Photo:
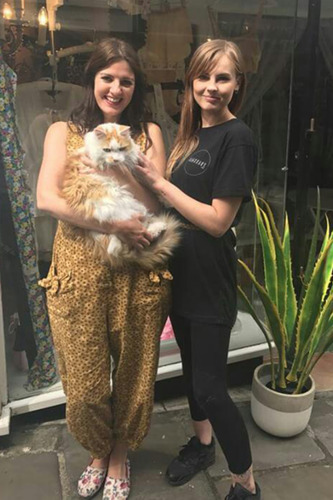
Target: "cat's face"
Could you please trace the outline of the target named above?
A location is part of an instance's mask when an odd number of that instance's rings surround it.
[[[117,124],[104,124],[97,127],[93,131],[96,137],[99,151],[100,163],[100,168],[104,169],[110,167],[117,167],[132,166],[132,164],[135,160],[137,153],[136,145],[130,135],[130,127]]]

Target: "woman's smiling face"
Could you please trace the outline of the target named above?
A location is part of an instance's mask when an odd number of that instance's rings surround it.
[[[103,113],[105,122],[115,122],[119,121],[121,114],[130,103],[135,89],[135,77],[134,73],[129,65],[125,60],[121,60],[112,64],[98,72],[95,77],[94,84],[94,95],[98,106]]]
[[[201,74],[193,80],[193,98],[201,109],[201,113],[205,115],[215,115],[222,118],[228,110],[228,106],[231,101],[235,91],[239,89],[239,85],[236,76],[235,66],[231,59],[226,55],[223,55],[217,64],[209,71]]]

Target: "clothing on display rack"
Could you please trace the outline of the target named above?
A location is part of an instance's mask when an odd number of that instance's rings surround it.
[[[36,192],[38,176],[43,154],[43,146],[46,133],[50,125],[57,121],[67,121],[72,109],[81,102],[83,95],[83,87],[63,82],[57,82],[54,87],[54,94],[53,96],[51,79],[44,79],[33,82],[18,85],[16,97],[17,122],[22,143],[25,153],[23,165],[27,176],[27,182],[31,191],[33,200],[36,232],[36,241],[39,260],[50,260],[51,252],[57,223],[54,218],[42,211],[38,210],[36,200]]]
[[[16,75],[4,60],[1,47],[0,48],[0,127],[1,131],[0,140],[0,148],[3,164],[7,191],[10,201],[10,205],[20,259],[28,301],[37,354],[32,366],[29,371],[26,389],[31,390],[49,386],[57,380],[57,372],[44,296],[42,291],[38,285],[39,274],[38,270],[33,221],[33,210],[31,197],[26,185],[23,169],[23,152],[20,142],[16,123],[15,104]]]
[[[29,132],[29,126],[36,117],[48,110],[52,110],[58,114],[60,120],[67,120],[73,108],[80,103],[84,95],[82,87],[70,83],[62,82],[57,82],[53,83],[51,78],[44,78],[39,80],[18,85],[16,93],[16,108],[17,122],[21,140],[24,143],[26,136]]]
[[[155,101],[155,106],[152,110],[153,114],[153,118],[161,127],[166,150],[168,152],[170,151],[175,139],[178,129],[178,124],[166,113],[165,109],[161,84],[155,84],[153,85]]]
[[[257,73],[259,64],[261,59],[261,49],[259,40],[256,34],[250,33],[233,39],[233,41],[237,44],[241,51],[244,59],[244,65],[246,73]]]
[[[4,316],[4,324],[5,332],[9,334],[6,339],[6,347],[14,352],[25,352],[28,360],[29,366],[32,366],[37,354],[33,333],[33,327],[30,314],[26,289],[22,269],[11,212],[11,205],[6,185],[3,160],[0,153],[0,269],[2,297]]]
[[[171,322],[169,317],[168,317],[164,327],[161,335],[160,338],[161,341],[166,341],[174,339],[174,333]]]
[[[146,38],[146,44],[138,52],[143,67],[145,71],[148,83],[171,82],[179,79],[184,80],[185,66],[185,59],[191,54],[191,48],[190,44],[193,42],[192,29],[186,8],[182,7],[159,11],[152,11],[148,18]]]
[[[254,16],[250,16],[244,19],[242,23],[241,32],[238,36],[227,36],[221,32],[220,26],[218,20],[218,12],[214,10],[211,6],[207,7],[208,12],[213,32],[215,38],[228,38],[237,44],[241,51],[244,61],[244,65],[245,73],[257,73],[262,54],[262,51],[258,35],[259,27],[262,18],[266,0],[260,0],[257,12]]]

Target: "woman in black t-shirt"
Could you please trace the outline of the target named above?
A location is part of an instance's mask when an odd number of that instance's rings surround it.
[[[257,160],[257,151],[250,129],[235,116],[244,97],[245,81],[241,55],[236,45],[225,40],[212,40],[201,45],[194,54],[186,76],[184,101],[178,134],[169,161],[169,180],[164,179],[157,171],[152,163],[142,156],[138,169],[145,181],[171,208],[183,223],[184,228],[182,242],[172,259],[171,268],[174,277],[171,319],[182,358],[184,376],[195,435],[170,464],[166,474],[170,485],[179,485],[187,482],[199,471],[215,462],[215,445],[212,429],[226,457],[231,473],[232,485],[226,500],[249,499],[260,499],[260,490],[253,477],[251,452],[248,435],[242,417],[228,394],[226,384],[226,365],[231,330],[236,318],[236,267],[235,238],[232,228],[238,221],[242,203],[251,199],[251,186]]]

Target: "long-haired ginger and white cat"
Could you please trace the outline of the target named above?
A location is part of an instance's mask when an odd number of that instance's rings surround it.
[[[175,218],[167,214],[154,215],[150,213],[143,203],[137,200],[125,185],[121,185],[112,175],[112,169],[127,169],[135,175],[135,166],[138,162],[138,156],[139,148],[130,136],[130,127],[112,123],[100,125],[84,136],[84,148],[78,150],[69,157],[66,167],[62,191],[63,196],[71,207],[85,219],[95,218],[99,223],[129,220],[137,213],[144,217],[143,224],[153,239],[150,245],[141,250],[131,248],[114,234],[106,234],[91,230],[82,230],[87,238],[87,244],[93,247],[94,253],[115,266],[120,266],[126,262],[135,262],[144,268],[152,269],[165,263],[180,240],[179,223]],[[95,173],[82,174],[80,158],[83,152],[87,153],[95,164]],[[109,170],[108,176],[102,173]]]

